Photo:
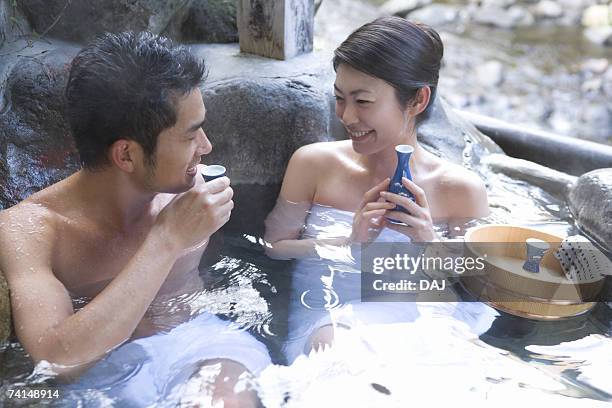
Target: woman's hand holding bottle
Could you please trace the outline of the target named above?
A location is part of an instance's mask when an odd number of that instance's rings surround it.
[[[404,207],[409,213],[398,211],[388,211],[385,215],[404,224],[394,224],[390,222],[386,222],[387,227],[410,237],[413,241],[420,242],[425,242],[434,241],[438,238],[435,232],[429,207],[426,196],[423,189],[407,178],[403,176],[402,183],[415,197],[415,202],[407,197],[385,191],[379,191],[380,196],[390,203]]]
[[[381,192],[386,191],[389,185],[390,179],[387,178],[366,192],[361,203],[354,216],[353,222],[352,233],[350,239],[350,243],[359,243],[368,242],[374,240],[378,235],[385,222],[383,217],[387,211],[394,208],[396,204],[381,199]]]

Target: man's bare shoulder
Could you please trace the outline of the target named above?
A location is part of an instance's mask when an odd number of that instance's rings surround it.
[[[56,223],[58,216],[56,212],[47,206],[34,200],[26,199],[18,204],[0,212],[0,235],[31,234],[35,232],[45,232],[53,228]]]
[[[45,206],[30,200],[26,200],[8,209],[0,211],[0,267],[10,280],[11,272],[20,270],[19,268],[24,265],[32,265],[40,263],[48,264],[51,258],[55,237],[57,214]]]
[[[70,217],[71,209],[75,203],[73,183],[74,174],[33,194],[14,206],[0,212],[0,224],[4,224],[2,231],[10,236],[21,236],[25,238],[41,240],[42,235],[47,239],[53,239],[58,221]]]
[[[41,214],[45,213],[49,216],[54,215],[59,215],[67,211],[75,203],[75,190],[74,185],[75,173],[71,176],[61,180],[39,191],[34,193],[10,209],[14,209],[18,212],[27,211],[25,212],[34,211]]]

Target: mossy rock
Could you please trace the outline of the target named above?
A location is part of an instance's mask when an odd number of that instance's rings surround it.
[[[10,336],[11,332],[11,313],[9,293],[8,285],[2,273],[0,273],[0,345],[6,342]]]

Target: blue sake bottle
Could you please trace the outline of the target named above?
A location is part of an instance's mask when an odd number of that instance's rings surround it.
[[[411,155],[414,151],[414,148],[410,145],[397,145],[395,148],[398,160],[397,166],[394,174],[390,181],[388,191],[402,196],[407,197],[413,201],[415,201],[414,195],[402,185],[402,176],[412,181],[412,178],[409,165]],[[393,211],[401,211],[410,214],[404,207],[397,205],[396,206]],[[387,217],[387,220],[395,224],[404,224],[403,222]]]

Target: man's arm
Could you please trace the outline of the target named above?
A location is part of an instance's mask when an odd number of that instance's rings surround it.
[[[53,227],[52,215],[44,209],[29,209],[19,211],[9,211],[0,218],[4,224],[0,236],[0,266],[5,274],[10,288],[15,330],[20,341],[35,362],[46,360],[52,363],[65,366],[79,366],[95,360],[130,337],[171,269],[178,252],[177,248],[167,244],[167,239],[156,233],[150,234],[127,265],[107,287],[78,313],[74,313],[70,297],[65,287],[55,276],[51,268],[54,241],[57,237]]]
[[[176,260],[184,250],[206,239],[228,221],[233,205],[231,189],[227,178],[221,178],[197,186],[173,199],[159,215],[156,223],[141,246],[127,264],[104,290],[82,309],[74,313],[69,295],[65,287],[52,272],[53,243],[58,237],[54,231],[53,214],[40,206],[30,205],[18,210],[10,209],[0,214],[0,267],[6,275],[10,288],[16,332],[21,343],[35,361],[47,360],[52,363],[69,367],[57,367],[56,371],[67,373],[80,371],[80,366],[94,361],[129,338],[157,293]]]

